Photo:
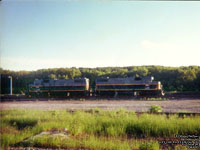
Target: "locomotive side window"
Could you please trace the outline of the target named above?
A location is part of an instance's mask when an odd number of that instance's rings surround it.
[[[36,92],[37,91],[40,91],[40,87],[35,87]]]
[[[150,89],[150,85],[145,85],[145,89]]]

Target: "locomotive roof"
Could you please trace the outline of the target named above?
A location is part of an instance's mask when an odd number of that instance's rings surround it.
[[[72,85],[80,85],[89,83],[86,81],[89,79],[85,78],[79,78],[77,79],[55,79],[41,80],[43,79],[39,80],[38,79],[34,80],[33,84],[30,84],[30,86],[36,85],[41,86],[39,85],[48,86],[57,86]]]
[[[144,78],[136,77],[130,77],[128,78],[100,78],[96,80],[96,84],[128,84],[143,83],[158,83],[158,81],[153,81],[153,77],[142,77]]]

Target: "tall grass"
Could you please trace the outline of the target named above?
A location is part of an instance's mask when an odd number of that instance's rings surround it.
[[[96,110],[92,110],[88,113],[83,111],[75,111],[73,114],[63,110],[48,111],[36,110],[5,110],[1,111],[1,147],[18,146],[30,146],[64,148],[68,148],[113,149],[122,149],[127,150],[133,147],[141,148],[148,147],[152,147],[152,149],[159,149],[158,143],[154,141],[149,144],[145,144],[133,139],[133,137],[141,138],[148,137],[173,137],[177,134],[182,135],[200,135],[200,117],[193,117],[179,118],[175,115],[168,118],[164,115],[146,114],[140,115],[139,117],[132,111],[128,111],[124,109],[120,109],[111,111],[106,111],[98,109],[98,114]],[[54,129],[62,131],[65,127],[69,132],[69,138],[65,139],[46,136],[22,142],[23,140],[47,130]]]

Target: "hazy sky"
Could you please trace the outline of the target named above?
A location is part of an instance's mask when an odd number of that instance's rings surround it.
[[[142,1],[98,1],[94,2],[90,1],[67,1],[62,0],[58,1],[48,0],[5,0],[0,3],[0,50],[1,66],[3,69],[18,70],[34,70],[43,68],[64,67],[92,67],[115,66],[148,65],[181,66],[196,65],[200,66],[200,2],[174,2],[152,1],[148,2]]]

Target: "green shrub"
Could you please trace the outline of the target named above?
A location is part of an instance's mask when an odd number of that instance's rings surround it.
[[[162,112],[162,107],[158,105],[152,105],[149,110],[150,113],[155,113]]]
[[[20,130],[24,129],[25,128],[30,128],[34,127],[37,123],[38,121],[36,119],[26,118],[18,118],[16,119],[11,119],[9,122],[9,123],[11,126],[15,126]]]
[[[153,150],[153,145],[150,143],[142,143],[139,147],[140,150]]]

